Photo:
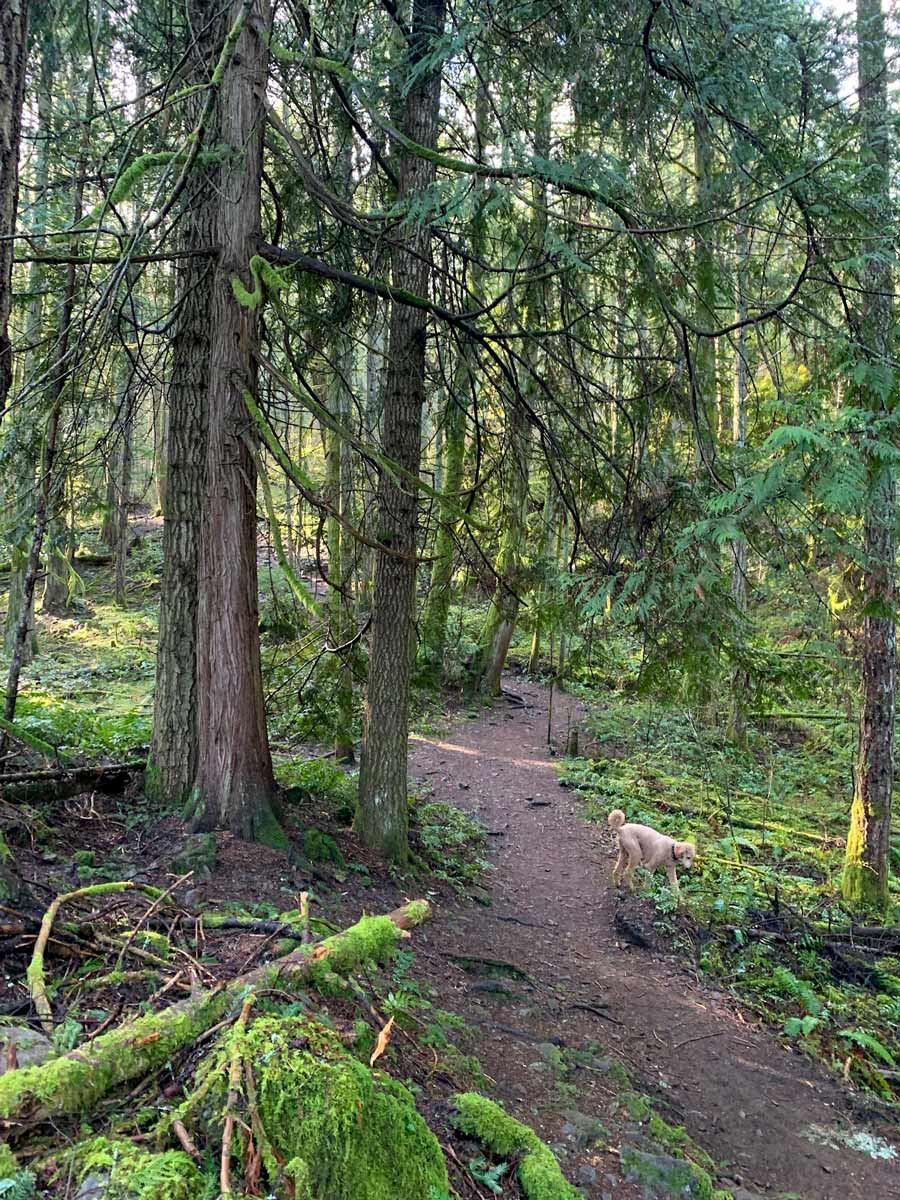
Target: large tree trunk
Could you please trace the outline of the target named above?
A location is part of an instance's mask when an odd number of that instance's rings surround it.
[[[415,485],[420,469],[422,412],[425,395],[426,314],[422,309],[394,303],[391,310],[388,366],[384,397],[382,442],[384,453],[408,471],[410,481],[400,484],[384,470],[379,474],[376,539],[394,553],[377,553],[370,663],[356,829],[364,841],[392,861],[403,862],[408,855],[407,760],[410,645],[414,625],[418,499]],[[441,70],[421,70],[421,61],[431,55],[444,27],[445,0],[414,0],[407,62],[412,82],[404,104],[402,126],[409,139],[430,149],[436,145],[441,87]],[[393,285],[420,295],[427,295],[430,271],[430,232],[422,225],[396,241],[392,254]],[[400,156],[399,203],[423,193],[435,179],[435,165],[428,160],[404,151]]]
[[[178,314],[173,337],[171,381],[168,388],[162,497],[163,524],[162,545],[163,557],[152,740],[147,775],[147,792],[159,799],[180,804],[187,800],[196,782],[198,762],[197,620],[199,547],[206,472],[207,427],[213,266],[207,258],[185,258],[178,261],[176,281]],[[192,51],[187,78],[192,83],[208,82],[224,32],[224,22],[211,20],[219,7],[215,0],[193,0],[187,34],[192,39],[195,31],[207,31]],[[184,248],[215,244],[218,200],[215,181],[202,177],[182,219],[181,235]],[[218,129],[214,121],[207,131],[208,140],[215,142]]]
[[[4,412],[12,380],[12,353],[8,330],[11,307],[13,253],[15,244],[10,237],[15,231],[18,196],[18,170],[22,112],[26,71],[29,6],[28,0],[7,0],[0,8],[0,420]]]
[[[864,525],[864,574],[863,689],[855,783],[842,884],[843,897],[854,906],[887,906],[896,693],[896,548],[894,530],[897,513],[892,461],[869,451],[867,467],[868,484]],[[874,384],[890,363],[892,270],[890,173],[891,146],[887,104],[886,35],[880,0],[857,0],[856,17],[857,29],[861,150],[867,183],[865,290],[857,333],[861,353],[873,372],[873,385],[864,383],[850,401],[871,411],[874,421],[885,418],[887,403]]]
[[[243,393],[257,389],[258,309],[238,303],[231,285],[236,277],[249,286],[248,262],[255,253],[261,235],[260,198],[270,11],[268,0],[255,0],[221,85],[219,142],[232,148],[232,156],[220,169],[218,183],[217,243],[220,249],[213,282],[209,370],[206,496],[201,529],[198,610],[199,763],[194,821],[196,829],[227,829],[242,838],[284,842],[273,815],[274,781],[266,728],[258,624],[256,486],[255,446]],[[233,5],[232,20],[238,20],[245,4]]]

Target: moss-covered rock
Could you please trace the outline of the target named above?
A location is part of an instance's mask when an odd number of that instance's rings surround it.
[[[211,833],[199,833],[189,837],[181,851],[171,862],[170,869],[173,874],[183,875],[193,871],[195,880],[209,878],[216,867],[218,849],[215,835]]]
[[[307,1018],[260,1017],[241,1036],[240,1051],[254,1067],[257,1110],[266,1137],[263,1158],[273,1188],[277,1190],[288,1176],[298,1200],[430,1200],[434,1192],[448,1191],[446,1168],[439,1144],[416,1109],[411,1094],[402,1085],[351,1057],[337,1033]],[[227,1057],[234,1051],[233,1033],[224,1047]],[[211,1099],[214,1107],[224,1099],[213,1092]],[[224,1076],[219,1075],[218,1089],[224,1088]]]
[[[304,834],[303,847],[305,857],[311,862],[329,862],[341,867],[345,865],[345,860],[334,838],[320,830],[315,828],[308,828]]]
[[[476,1093],[463,1093],[455,1096],[453,1100],[456,1111],[452,1121],[458,1130],[475,1138],[500,1157],[518,1157],[518,1179],[528,1200],[581,1200],[578,1191],[565,1180],[554,1154],[532,1129],[513,1118],[494,1102]]]
[[[687,1159],[660,1153],[655,1153],[630,1145],[623,1145],[620,1150],[620,1160],[626,1179],[642,1187],[646,1200],[732,1200],[729,1192],[716,1189],[708,1172]]]
[[[76,1177],[82,1185],[87,1179],[103,1180],[103,1200],[196,1200],[207,1190],[205,1177],[185,1152],[171,1150],[160,1153],[153,1153],[126,1140],[98,1137],[75,1147]]]

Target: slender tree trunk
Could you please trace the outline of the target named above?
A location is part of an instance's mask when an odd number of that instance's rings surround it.
[[[748,387],[746,330],[742,327],[737,333],[732,414],[732,441],[736,456],[741,456],[746,444]],[[750,678],[745,670],[739,668],[734,671],[731,683],[731,711],[728,735],[741,747],[747,742],[745,704]],[[731,543],[732,563],[731,595],[740,620],[744,619],[747,609],[747,581],[748,547],[745,538],[737,538]],[[739,225],[736,232],[736,272],[737,294],[736,315],[738,320],[745,320],[748,310],[744,283],[748,250],[746,227]],[[735,483],[739,482],[740,476],[735,472]]]
[[[699,338],[694,363],[693,400],[696,418],[697,454],[704,455],[710,456],[718,423],[716,368],[716,346],[713,338]],[[712,226],[698,228],[695,234],[696,311],[698,324],[707,329],[716,324],[716,269],[714,249],[709,240]],[[694,161],[697,202],[700,212],[707,213],[713,209],[712,187],[713,153],[709,123],[705,113],[697,111],[694,117]]]
[[[37,464],[40,451],[35,402],[30,402],[11,417],[14,422],[17,453],[10,474],[16,480],[16,496],[10,498],[18,515],[19,533],[10,547],[11,565],[5,633],[5,651],[11,656],[14,650],[23,602],[23,588],[28,559],[30,539],[27,518],[33,510]],[[52,23],[48,22],[41,47],[41,69],[36,136],[34,189],[36,198],[32,228],[36,234],[46,231],[52,116],[52,85],[57,66],[56,42]],[[41,263],[31,263],[27,288],[29,297],[26,321],[24,367],[21,373],[22,384],[26,386],[40,368],[39,346],[41,339],[45,272]],[[23,665],[30,663],[38,650],[33,598],[27,616],[28,629],[23,650]]]
[[[503,519],[504,525],[496,567],[498,580],[480,637],[472,681],[486,695],[496,695],[500,692],[502,675],[518,616],[521,594],[525,583],[522,558],[525,545],[531,450],[530,424],[523,406],[515,405],[509,416],[510,438],[506,505]],[[528,235],[529,253],[533,261],[539,261],[543,252],[547,225],[545,184],[535,184],[533,190],[535,206]],[[535,119],[535,152],[544,158],[549,154],[552,98],[545,89],[538,97]],[[523,324],[543,319],[547,309],[546,280],[528,285],[525,294]],[[525,351],[527,366],[523,368],[522,393],[529,398],[537,393],[537,385],[534,376],[539,367],[539,353],[529,338]]]
[[[332,647],[342,646],[350,639],[352,623],[350,587],[352,582],[349,560],[349,538],[336,516],[328,519],[326,534],[328,553],[328,573],[331,590],[329,608],[329,636]],[[352,671],[347,653],[332,656],[336,675],[334,748],[336,762],[352,762],[354,758],[352,730],[353,720]],[[349,390],[352,365],[352,344],[342,327],[350,321],[351,312],[349,292],[345,297],[345,315],[339,322],[341,330],[333,341],[334,369],[328,382],[329,410],[342,425],[350,420]],[[325,431],[327,487],[329,498],[337,514],[349,519],[352,506],[351,479],[346,440],[334,428]]]
[[[863,689],[855,782],[842,883],[843,897],[854,906],[887,907],[888,899],[889,848],[893,778],[893,751],[896,705],[896,547],[894,531],[897,511],[892,461],[869,451],[867,467],[867,495],[864,522],[864,622],[862,643]],[[868,212],[864,295],[857,333],[861,352],[874,377],[872,384],[861,384],[852,402],[871,411],[873,420],[883,419],[887,411],[886,401],[875,385],[891,361],[892,289],[891,140],[888,120],[885,23],[880,0],[857,0],[856,15],[858,56],[861,151],[866,171]]]
[[[503,533],[495,569],[498,579],[485,622],[480,635],[475,677],[483,694],[492,696],[500,693],[502,675],[517,620],[523,586],[522,562],[525,543],[530,455],[530,426],[523,408],[517,405],[510,414],[510,438]]]
[[[261,183],[270,11],[268,0],[245,1],[232,7],[232,23],[251,10],[221,84],[219,141],[232,148],[232,156],[220,169],[218,183],[217,243],[220,249],[213,282],[209,371],[206,491],[201,530],[198,611],[199,762],[194,824],[199,830],[226,829],[243,838],[287,844],[274,814],[274,781],[267,735],[259,644],[255,444],[243,393],[257,390],[258,309],[238,303],[231,284],[236,277],[249,286],[248,262],[256,252],[261,232]]]
[[[537,675],[540,664],[540,657],[543,628],[542,608],[546,601],[548,590],[546,584],[541,584],[535,607],[533,620],[534,622],[528,666],[528,673],[533,676]],[[555,485],[549,474],[546,483],[547,491],[542,516],[537,558],[539,563],[545,558],[556,516],[555,493]]]
[[[423,682],[437,688],[441,682],[456,553],[456,534],[459,521],[460,495],[464,474],[466,431],[466,413],[465,396],[471,380],[471,347],[461,349],[461,360],[445,404],[440,426],[443,432],[440,515],[428,593],[422,617],[421,675]]]
[[[31,544],[23,584],[23,601],[15,636],[5,689],[4,716],[7,722],[14,720],[20,678],[28,638],[29,614],[33,608],[34,593],[40,567],[42,549],[47,526],[49,505],[54,481],[62,400],[70,369],[66,363],[75,295],[76,267],[70,262],[67,268],[54,362],[49,390],[50,412],[44,440],[39,484],[34,513]],[[76,203],[75,224],[81,219],[81,184],[76,187]],[[5,730],[0,736],[0,756],[4,752],[8,737]]]
[[[367,431],[373,442],[379,443],[382,417],[386,327],[385,304],[377,297],[373,296],[370,301],[365,373],[365,422]],[[360,571],[359,606],[363,610],[370,609],[375,567],[374,552],[367,547],[362,552],[362,563]],[[364,469],[362,481],[362,528],[371,534],[371,518],[376,502],[375,492],[371,484],[368,470]]]
[[[12,272],[14,244],[10,237],[15,231],[18,196],[19,152],[27,57],[29,0],[7,0],[0,8],[0,420],[4,414],[12,381],[12,351],[8,330],[12,293]]]
[[[127,606],[126,587],[127,559],[129,540],[129,506],[132,476],[134,422],[137,403],[136,379],[129,359],[123,355],[122,360],[124,378],[122,402],[123,406],[117,503],[116,508],[116,534],[114,542],[115,584],[115,599],[118,606],[123,608]]]
[[[408,854],[407,761],[410,647],[414,618],[418,500],[414,482],[401,483],[382,469],[378,485],[376,538],[394,554],[377,553],[370,661],[356,830],[365,842],[394,862],[404,862]],[[410,481],[418,480],[421,452],[421,424],[425,393],[426,314],[419,309],[394,303],[391,307],[388,366],[384,397],[382,445],[385,453],[409,472]],[[413,0],[408,50],[410,85],[403,105],[402,126],[409,139],[430,149],[436,146],[441,89],[441,69],[421,69],[422,60],[432,54],[444,27],[445,0]],[[427,294],[430,271],[430,230],[423,225],[398,238],[392,251],[392,280],[395,286],[423,295]],[[399,159],[399,201],[424,193],[435,180],[435,166],[428,159],[401,152]]]

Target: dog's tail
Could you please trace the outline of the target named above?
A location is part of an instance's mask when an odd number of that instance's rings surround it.
[[[625,824],[626,820],[624,812],[619,809],[614,809],[609,814],[607,820],[608,826],[613,829],[619,829]]]

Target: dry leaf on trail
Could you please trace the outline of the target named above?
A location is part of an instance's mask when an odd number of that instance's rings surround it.
[[[390,1041],[390,1037],[395,1017],[391,1017],[380,1032],[374,1049],[370,1058],[370,1067],[374,1066],[375,1062],[385,1051]]]

